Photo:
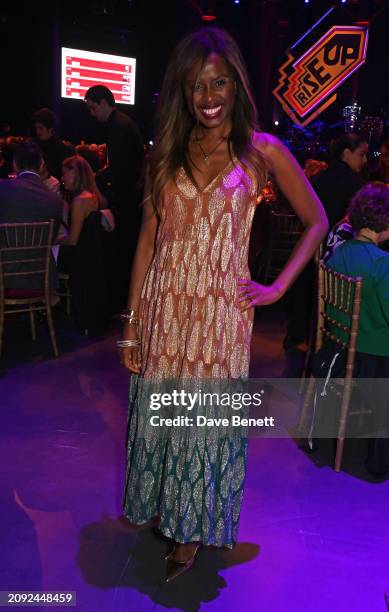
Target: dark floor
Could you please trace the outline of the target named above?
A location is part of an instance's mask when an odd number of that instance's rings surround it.
[[[58,312],[57,322],[60,357],[52,360],[43,322],[35,346],[29,338],[27,325],[13,323],[5,334],[0,380],[1,426],[0,432],[1,520],[0,589],[77,591],[77,610],[84,612],[148,611],[161,609],[283,612],[287,611],[321,612],[330,611],[376,612],[385,610],[384,592],[389,589],[389,481],[377,485],[368,481],[362,467],[363,447],[348,445],[343,471],[337,475],[330,466],[331,450],[324,445],[320,455],[308,456],[299,451],[293,439],[250,439],[248,470],[238,544],[233,551],[201,550],[194,571],[165,586],[163,553],[167,545],[150,530],[135,531],[120,517],[123,483],[128,377],[118,363],[114,342],[117,336],[115,329],[101,337],[81,337]],[[296,350],[286,357],[282,347],[284,328],[280,311],[261,311],[257,317],[252,349],[252,377],[297,376],[304,356]]]

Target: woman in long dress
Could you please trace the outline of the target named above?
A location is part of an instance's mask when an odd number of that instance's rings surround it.
[[[156,143],[150,157],[143,208],[143,220],[134,263],[123,335],[119,348],[122,364],[133,373],[130,390],[128,449],[124,513],[132,523],[143,524],[158,516],[160,531],[173,541],[174,547],[168,558],[167,581],[190,569],[199,545],[233,546],[236,540],[245,473],[247,441],[244,436],[221,437],[200,435],[194,430],[183,436],[182,428],[171,428],[165,438],[150,425],[149,396],[151,385],[169,381],[242,379],[248,376],[251,333],[255,305],[271,304],[280,298],[310,259],[327,231],[327,221],[321,205],[295,160],[277,138],[257,130],[255,106],[243,60],[236,44],[229,34],[217,28],[205,28],[185,36],[174,51],[166,72],[160,96]],[[265,183],[269,170],[307,229],[282,272],[271,286],[262,286],[250,280],[247,260],[250,231],[258,194]]]

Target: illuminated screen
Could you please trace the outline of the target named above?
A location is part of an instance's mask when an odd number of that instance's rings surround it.
[[[134,105],[135,101],[135,81],[136,59],[107,54],[72,49],[62,47],[62,81],[61,94],[63,98],[84,99],[86,91],[93,85],[104,85],[111,90],[117,103]]]

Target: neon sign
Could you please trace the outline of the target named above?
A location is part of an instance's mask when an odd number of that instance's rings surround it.
[[[295,44],[288,52],[288,60],[281,66],[279,83],[273,92],[285,111],[295,123],[303,126],[309,123],[326,108],[336,100],[336,89],[365,62],[368,38],[368,28],[364,26],[334,26],[302,54],[294,55]]]

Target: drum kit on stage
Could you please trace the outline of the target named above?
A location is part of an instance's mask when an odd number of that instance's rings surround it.
[[[338,135],[342,132],[350,133],[351,132],[358,133],[364,137],[369,145],[369,149],[374,157],[374,152],[379,151],[379,147],[383,137],[384,131],[384,118],[380,116],[362,116],[362,109],[358,102],[352,103],[354,104],[343,107],[340,114],[340,120],[332,125],[324,121],[319,119],[304,127],[298,125],[291,122],[288,127],[285,140],[286,145],[293,151],[298,158],[306,159],[310,158],[321,159],[325,156],[328,149],[328,143],[337,131]]]

